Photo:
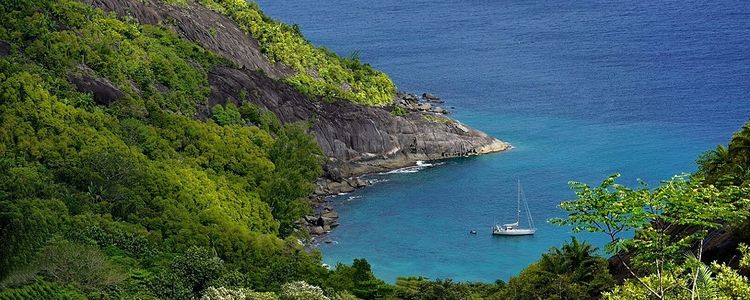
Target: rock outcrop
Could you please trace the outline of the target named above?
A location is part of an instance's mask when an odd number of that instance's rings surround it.
[[[84,65],[79,65],[76,72],[68,76],[68,80],[81,92],[88,92],[92,93],[94,102],[100,105],[108,105],[125,96],[125,93],[120,90],[112,83],[108,79],[96,76],[95,71]]]
[[[115,12],[120,16],[126,16],[133,17],[141,23],[154,25],[158,24],[169,26],[186,39],[201,45],[205,48],[225,57],[241,66],[255,70],[262,70],[272,78],[283,78],[294,74],[292,69],[279,63],[272,64],[261,52],[258,41],[246,34],[229,18],[200,5],[188,2],[185,6],[167,4],[159,0],[84,0],[84,2],[107,11]]]
[[[209,82],[212,88],[209,105],[223,104],[228,101],[238,104],[244,101],[250,101],[273,112],[284,122],[296,122],[314,118],[312,129],[325,155],[329,158],[325,168],[330,178],[338,181],[350,176],[396,168],[410,165],[419,160],[430,160],[473,155],[506,150],[509,145],[456,121],[431,112],[411,112],[401,117],[394,116],[388,107],[375,107],[359,105],[344,101],[338,101],[333,103],[312,101],[286,84],[271,79],[259,72],[219,66],[209,72]],[[208,109],[204,108],[202,117],[207,117]],[[239,99],[240,95],[247,95],[245,99]]]
[[[307,227],[309,232],[313,235],[321,235],[330,232],[331,229],[339,226],[338,220],[339,218],[338,213],[329,207],[324,207],[315,215],[311,215],[305,216],[296,222],[298,225]]]
[[[330,103],[308,98],[278,79],[292,74],[291,68],[278,64],[271,64],[261,52],[257,41],[245,33],[230,19],[202,6],[192,3],[185,6],[173,6],[157,0],[84,0],[92,5],[122,16],[131,16],[145,24],[163,24],[171,27],[182,36],[224,57],[242,67],[218,66],[208,72],[211,91],[208,103],[199,108],[199,117],[207,119],[211,106],[229,101],[239,104],[244,101],[252,102],[275,113],[282,122],[312,121],[312,131],[328,159],[324,167],[328,178],[336,182],[341,182],[353,176],[411,165],[420,160],[430,160],[479,154],[506,150],[509,145],[431,110],[431,106],[424,111],[410,111],[401,117],[392,113],[394,107],[379,107],[365,106],[343,101]],[[433,102],[439,98],[428,95]],[[409,99],[416,101],[416,97],[410,95]]]

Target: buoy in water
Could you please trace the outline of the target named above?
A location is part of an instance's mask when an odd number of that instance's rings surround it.
[[[473,234],[477,234],[477,231],[475,230],[470,230],[470,232],[468,233]]]

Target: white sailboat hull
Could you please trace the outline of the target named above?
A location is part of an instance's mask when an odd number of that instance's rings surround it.
[[[493,228],[493,230],[492,234],[494,235],[513,236],[534,235],[537,229],[533,228],[521,228],[509,229],[497,228]]]

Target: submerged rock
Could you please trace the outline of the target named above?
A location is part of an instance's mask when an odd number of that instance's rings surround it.
[[[327,185],[326,187],[332,194],[335,193],[348,193],[354,191],[355,188],[350,185],[349,182],[345,181],[339,182],[334,181],[330,181]]]
[[[325,233],[325,231],[322,226],[312,226],[314,227],[310,227],[310,234],[316,235],[320,235]]]
[[[321,214],[321,217],[326,218],[332,219],[336,219],[340,217],[339,216],[337,212],[332,210],[328,211],[326,211]]]
[[[322,220],[324,225],[330,225],[337,221],[336,220],[335,218],[325,217],[321,217]]]
[[[436,100],[440,100],[440,98],[430,93],[423,93],[422,98],[423,98],[430,101]]]
[[[421,103],[417,105],[417,109],[421,111],[428,111],[432,109],[432,105],[429,103]]]
[[[367,182],[358,177],[352,178],[354,179],[349,180],[350,185],[356,188],[364,187],[367,186]]]
[[[448,114],[449,112],[449,111],[441,107],[437,107],[432,110],[436,113],[443,114]]]

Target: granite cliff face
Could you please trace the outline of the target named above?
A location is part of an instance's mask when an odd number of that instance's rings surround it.
[[[355,175],[410,165],[419,160],[430,160],[486,153],[505,150],[508,145],[483,133],[436,113],[413,111],[402,117],[394,116],[388,108],[364,106],[344,101],[329,103],[309,100],[287,85],[272,80],[257,71],[231,69],[226,67],[216,67],[209,74],[209,81],[212,87],[209,106],[230,101],[237,103],[249,101],[273,111],[284,122],[312,120],[312,129],[324,153],[329,158],[325,168],[332,179],[338,179]],[[247,94],[246,99],[239,99],[239,94]],[[208,109],[203,109],[203,117],[207,117]]]
[[[308,98],[280,80],[294,73],[291,69],[278,63],[271,64],[259,49],[258,42],[244,32],[230,19],[200,5],[174,6],[154,0],[84,0],[89,4],[107,11],[112,11],[121,16],[130,16],[146,24],[161,24],[170,26],[183,37],[227,58],[240,67],[217,66],[210,70],[209,77],[211,92],[208,103],[199,108],[198,118],[208,118],[211,106],[231,101],[238,104],[245,101],[250,101],[275,113],[282,122],[310,121],[312,130],[327,159],[325,167],[327,177],[337,182],[353,176],[411,165],[420,160],[430,160],[481,154],[506,150],[509,145],[440,114],[428,111],[410,110],[403,116],[396,116],[391,113],[393,107],[376,107],[360,105],[345,101],[325,102]],[[216,28],[215,33],[210,32],[208,28]]]

